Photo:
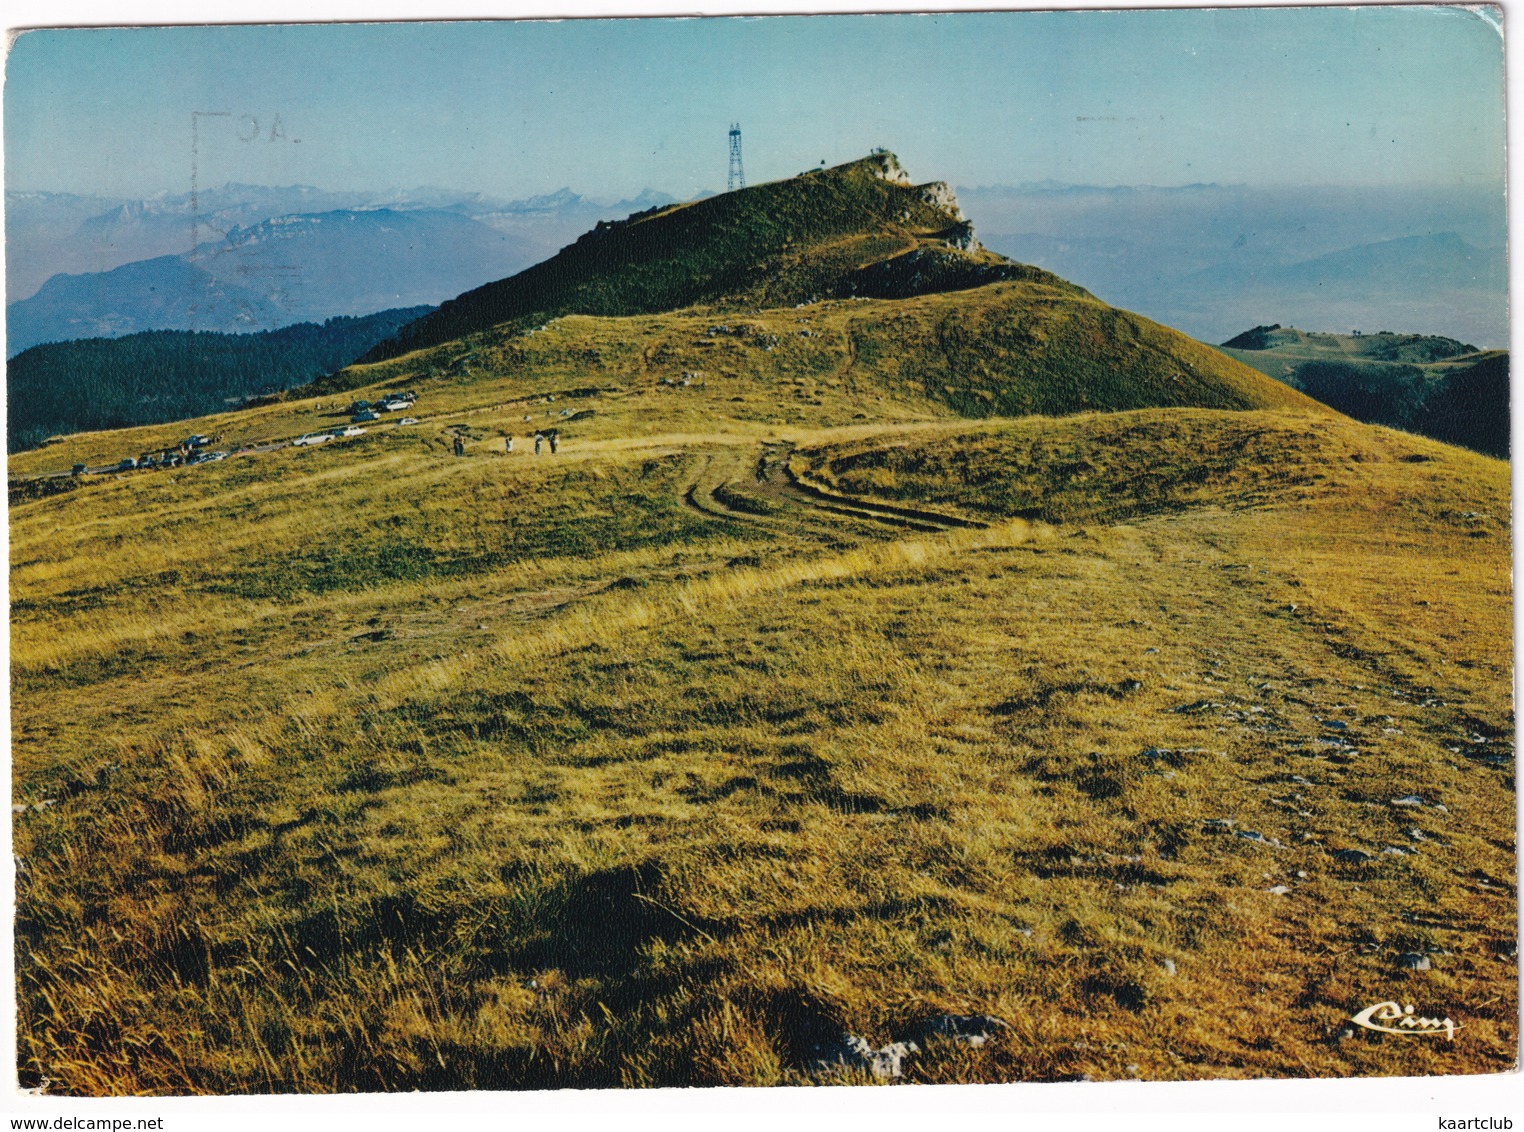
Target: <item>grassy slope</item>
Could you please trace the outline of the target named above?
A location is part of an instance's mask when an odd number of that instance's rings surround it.
[[[331,426],[347,419],[341,410],[352,398],[406,385],[422,393],[426,427],[466,422],[452,413],[494,404],[491,429],[523,432],[519,399],[603,389],[603,397],[559,401],[573,409],[594,407],[600,417],[573,430],[596,435],[681,426],[701,433],[726,424],[777,425],[807,415],[821,425],[948,416],[988,416],[1183,405],[1238,409],[1279,407],[1316,413],[1328,411],[1303,395],[1163,326],[1043,283],[1009,282],[909,299],[834,301],[738,316],[689,311],[622,318],[565,317],[527,336],[496,330],[380,363],[350,367],[329,389],[290,401],[188,422],[70,436],[48,448],[11,457],[10,471],[20,475],[67,469],[74,461],[96,466],[177,442],[196,429],[224,434],[227,445],[250,444]],[[671,388],[685,373],[700,375],[689,388]],[[393,428],[384,420],[373,431]]]
[[[812,1033],[837,1024],[881,1042],[935,1010],[994,1012],[1016,1028],[987,1051],[935,1050],[910,1064],[915,1080],[1497,1072],[1517,1046],[1507,465],[1338,418],[1208,351],[1164,364],[1151,323],[1023,283],[964,296],[831,304],[748,317],[742,334],[707,337],[703,315],[563,319],[529,338],[484,337],[369,368],[376,385],[416,384],[425,426],[178,472],[104,478],[12,510],[14,791],[34,808],[17,817],[21,1067],[69,1092],[329,1090],[795,1082]],[[844,490],[982,517],[989,529],[924,535],[772,497],[728,514],[706,502],[711,486],[751,499],[763,444],[797,443],[796,467]],[[1458,1014],[1468,1037],[1451,1044],[1337,1038],[1352,1011],[1395,995]],[[170,429],[286,436],[328,422],[322,397]],[[1143,393],[1274,411],[1154,410],[1018,421],[953,414],[1112,405]],[[144,428],[13,458],[13,471],[159,445]],[[502,455],[498,436],[551,422],[568,438],[558,458]],[[1096,361],[1087,387],[1061,384],[1111,335],[1128,384]],[[873,324],[893,321],[905,350],[863,350]],[[1398,952],[1433,950],[1433,971],[1398,971]],[[449,428],[473,438],[467,460],[448,456]],[[1223,818],[1279,846],[1210,831]],[[1358,867],[1330,855],[1348,847],[1376,854]],[[1410,792],[1447,808],[1391,805]],[[700,369],[693,387],[658,383]]]

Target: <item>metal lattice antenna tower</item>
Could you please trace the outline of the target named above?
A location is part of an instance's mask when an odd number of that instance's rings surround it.
[[[729,168],[727,182],[727,191],[732,191],[738,188],[744,188],[746,184],[742,160],[741,137],[741,130],[738,123],[732,123],[729,132]]]

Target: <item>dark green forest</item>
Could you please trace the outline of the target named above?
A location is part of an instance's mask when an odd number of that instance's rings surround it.
[[[1287,382],[1328,405],[1360,421],[1396,427],[1504,459],[1509,458],[1509,361],[1506,352],[1484,356],[1474,364],[1431,372],[1435,367],[1348,361],[1308,361],[1297,366]]]
[[[394,309],[357,317],[334,317],[321,324],[305,323],[252,334],[180,331],[149,331],[118,338],[94,338],[36,346],[10,359],[7,369],[7,449],[13,452],[39,446],[50,436],[80,431],[156,423],[214,412],[309,381],[342,367],[433,308],[422,306]]]

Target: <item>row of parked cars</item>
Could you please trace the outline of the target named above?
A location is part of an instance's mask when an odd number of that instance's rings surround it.
[[[171,468],[224,460],[232,454],[227,450],[211,450],[211,446],[221,442],[221,435],[194,434],[175,447],[159,453],[146,453],[137,457],[125,457],[115,467],[115,471],[121,472],[145,468]],[[379,413],[411,410],[416,402],[417,394],[412,391],[393,391],[375,402],[359,399],[345,410],[351,414],[351,425],[305,434],[290,442],[295,446],[311,446],[329,441],[362,435],[366,430],[358,423],[379,420]],[[418,418],[408,416],[396,421],[399,426],[419,424]],[[87,465],[80,463],[72,466],[73,475],[84,475],[88,470]]]
[[[177,447],[159,452],[144,453],[136,457],[126,457],[119,461],[114,470],[120,472],[141,469],[174,468],[227,459],[232,454],[224,450],[209,450],[211,446],[222,441],[221,434],[213,435],[195,434],[180,443]],[[76,462],[71,469],[73,475],[83,475],[89,470],[86,464]]]
[[[366,431],[360,424],[379,420],[381,413],[411,410],[416,402],[417,394],[412,391],[397,391],[388,393],[378,401],[359,400],[352,403],[345,411],[350,413],[351,425],[305,434],[291,442],[297,446],[308,446],[321,444],[334,439],[341,439],[361,435]],[[406,416],[397,421],[398,427],[419,424],[417,417]]]
[[[351,423],[363,423],[378,420],[383,412],[406,412],[413,408],[417,398],[416,391],[397,391],[389,393],[375,402],[360,399],[351,404],[348,409],[351,414]]]
[[[307,446],[319,444],[335,439],[340,439],[362,435],[367,431],[363,428],[355,425],[348,425],[324,431],[305,434],[297,438],[291,442],[293,446]]]

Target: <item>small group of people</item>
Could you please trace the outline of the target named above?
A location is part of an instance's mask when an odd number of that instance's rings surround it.
[[[536,431],[533,436],[534,450],[535,455],[541,455],[544,445],[548,443],[551,455],[557,454],[559,446],[559,437],[556,429]],[[458,457],[465,456],[465,439],[461,434],[456,433],[453,442],[454,454]],[[505,453],[512,454],[514,449],[514,435],[504,434]]]
[[[558,435],[555,430],[543,430],[533,433],[534,453],[538,455],[542,454],[543,446],[548,442],[551,454],[557,454],[559,443]],[[514,437],[509,433],[505,438],[505,451],[510,454],[513,452]]]

